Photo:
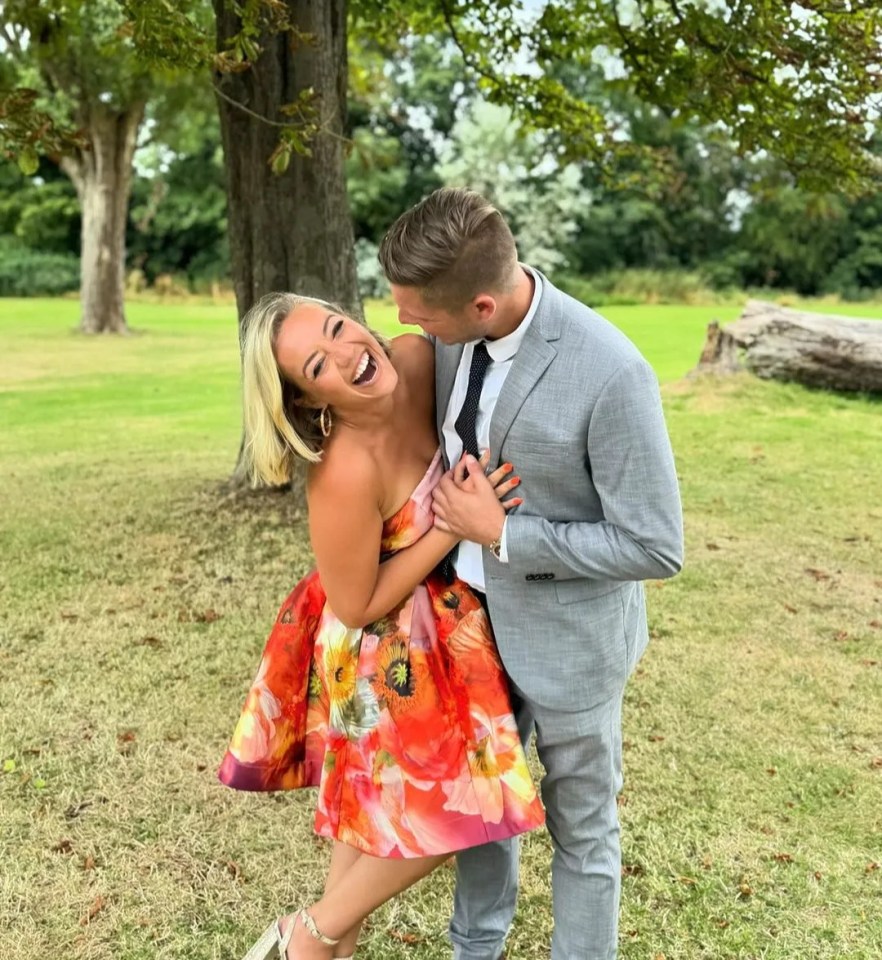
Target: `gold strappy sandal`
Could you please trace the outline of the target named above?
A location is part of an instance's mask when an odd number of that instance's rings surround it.
[[[288,928],[287,932],[283,934],[278,920],[273,921],[249,950],[242,960],[270,960],[276,958],[287,960],[287,948],[293,935],[296,919]],[[339,941],[325,936],[318,930],[312,917],[305,908],[296,912],[296,918],[299,919],[311,937],[328,946],[335,946]],[[343,958],[343,960],[352,960],[352,958]]]

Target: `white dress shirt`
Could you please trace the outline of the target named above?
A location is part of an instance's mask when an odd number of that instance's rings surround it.
[[[476,424],[476,434],[479,450],[488,448],[491,420],[498,398],[515,356],[538,307],[542,291],[542,279],[527,266],[522,264],[523,269],[532,277],[534,284],[533,296],[528,310],[523,320],[513,332],[499,339],[485,342],[490,358],[480,396]],[[442,439],[448,461],[453,467],[462,455],[463,445],[454,425],[465,400],[474,346],[477,341],[465,343],[442,428]],[[485,577],[483,565],[482,545],[469,541],[462,541],[459,545],[454,566],[458,577],[474,588],[485,592]],[[507,563],[505,525],[503,529],[500,558]],[[498,456],[498,451],[492,451],[494,456]]]

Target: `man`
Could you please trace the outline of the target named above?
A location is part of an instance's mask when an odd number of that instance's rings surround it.
[[[462,189],[440,189],[401,216],[383,239],[379,255],[403,324],[417,324],[435,340],[438,428],[448,465],[456,465],[435,491],[436,522],[463,537],[454,559],[456,573],[483,596],[511,685],[518,722],[525,740],[535,728],[538,754],[546,771],[541,790],[553,845],[553,960],[614,960],[616,953],[621,866],[616,797],[621,787],[621,705],[626,680],[644,650],[648,636],[642,580],[676,575],[682,564],[682,522],[677,480],[654,373],[631,342],[598,314],[562,293],[540,272],[518,262],[513,235],[498,211],[478,194]],[[507,842],[476,847],[458,855],[455,903],[450,932],[457,960],[499,960],[514,913],[517,890],[517,844]],[[505,517],[475,459],[488,448],[492,465],[510,460],[521,480],[517,493],[525,502]]]

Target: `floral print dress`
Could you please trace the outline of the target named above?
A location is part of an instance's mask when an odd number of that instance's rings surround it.
[[[484,608],[471,590],[458,579],[450,584],[434,572],[388,615],[364,628],[346,628],[329,608],[317,571],[300,581],[283,604],[266,645],[259,668],[219,772],[220,781],[239,790],[268,791],[318,786],[315,831],[377,857],[408,858],[442,854],[519,834],[543,824],[544,816],[516,729],[505,678]],[[444,472],[439,449],[422,481],[404,506],[384,524],[381,549],[384,559],[415,542],[432,527],[431,492]]]

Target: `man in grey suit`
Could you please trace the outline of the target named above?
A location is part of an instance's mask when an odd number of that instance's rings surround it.
[[[401,216],[384,239],[379,254],[403,323],[418,324],[435,342],[438,431],[450,470],[435,492],[436,523],[464,538],[453,559],[457,575],[479,592],[490,616],[501,657],[510,678],[516,715],[525,741],[535,729],[539,757],[546,771],[541,786],[553,846],[553,960],[612,960],[616,957],[621,864],[616,798],[622,784],[621,709],[625,684],[648,641],[643,579],[673,577],[682,565],[682,522],[677,478],[654,373],[633,344],[604,318],[559,290],[540,272],[518,262],[513,237],[501,214],[477,193],[443,188]],[[457,960],[499,960],[514,913],[517,890],[518,852],[516,840],[473,848],[458,855],[456,896],[450,934]],[[489,448],[492,466],[510,460],[519,476],[523,504],[505,515],[476,458]]]

